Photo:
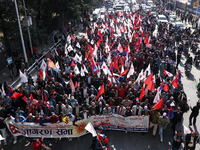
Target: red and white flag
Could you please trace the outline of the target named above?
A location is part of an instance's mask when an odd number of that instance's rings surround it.
[[[70,85],[72,94],[73,93],[75,92],[75,87],[73,82],[71,78],[70,80]]]
[[[132,62],[131,65],[131,66],[129,71],[127,75],[127,79],[128,78],[132,75],[133,75],[134,71],[134,67]]]
[[[173,77],[173,74],[172,74],[164,69],[163,68],[165,76],[168,75],[169,77]]]

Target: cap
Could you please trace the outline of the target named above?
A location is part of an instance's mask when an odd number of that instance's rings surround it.
[[[192,132],[192,135],[195,136],[197,134],[194,132]]]
[[[68,116],[72,116],[72,112],[71,114],[69,111]]]
[[[166,116],[168,114],[165,112],[164,111],[163,116]]]
[[[144,110],[147,110],[149,108],[146,106],[144,106]]]
[[[71,96],[71,99],[74,99],[74,96]]]
[[[140,104],[140,101],[138,101],[137,104]]]
[[[52,114],[52,116],[56,114],[54,112],[50,113]]]

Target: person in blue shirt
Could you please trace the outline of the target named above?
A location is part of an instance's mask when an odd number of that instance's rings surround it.
[[[25,121],[25,117],[23,116],[18,115],[20,114],[16,114],[15,117],[14,121],[17,122],[15,123],[22,122],[23,123]]]
[[[72,113],[68,113],[68,115],[71,123],[72,122],[76,119],[75,118],[74,115]]]
[[[14,113],[21,115],[19,116],[23,116],[24,115],[24,111],[19,108],[21,107],[18,107],[16,112]]]
[[[69,105],[72,106],[73,109],[75,107],[75,103],[78,102],[75,98],[74,100],[74,96],[71,96],[71,99],[69,101]]]
[[[41,118],[40,124],[41,126],[45,126],[44,123],[49,123],[49,120],[47,116],[45,115],[47,114],[44,114],[42,120]]]
[[[53,98],[52,100],[52,96],[49,100],[49,105],[53,106],[55,110],[56,106],[56,102]]]
[[[35,90],[35,87],[30,83],[28,83],[28,88],[27,86],[28,90],[28,95],[30,96],[31,93],[34,88]]]

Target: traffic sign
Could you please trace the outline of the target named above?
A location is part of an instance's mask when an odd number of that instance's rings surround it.
[[[194,2],[193,8],[197,8],[198,6],[198,2]]]

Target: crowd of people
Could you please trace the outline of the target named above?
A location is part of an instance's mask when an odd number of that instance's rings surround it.
[[[174,150],[179,148],[182,141],[181,131],[176,132],[176,125],[182,122],[183,113],[188,112],[187,96],[184,90],[181,80],[181,74],[178,68],[181,59],[182,49],[175,37],[177,33],[187,33],[192,30],[190,28],[182,29],[176,26],[170,28],[165,24],[157,23],[156,19],[150,12],[146,12],[141,8],[133,12],[127,12],[110,14],[106,13],[103,18],[100,18],[95,22],[90,21],[86,29],[86,34],[80,40],[72,35],[67,35],[63,39],[62,45],[58,46],[53,55],[42,63],[36,80],[29,75],[27,84],[23,84],[19,89],[11,89],[6,82],[2,86],[5,92],[1,102],[2,109],[0,111],[0,129],[4,138],[4,144],[6,145],[5,121],[20,122],[31,122],[44,126],[44,123],[75,122],[79,120],[88,118],[95,115],[106,115],[117,114],[125,117],[130,116],[149,116],[151,129],[153,126],[153,136],[155,137],[159,127],[160,141],[163,142],[163,131],[171,121],[174,138]],[[186,148],[190,150],[196,146],[191,142],[191,138],[194,143],[198,141],[195,133],[186,136]],[[193,124],[196,124],[196,119],[200,106],[199,103],[193,109],[190,118],[190,126],[192,122],[194,116]],[[156,8],[156,13],[161,14],[165,13],[164,8]],[[151,108],[162,99],[162,103],[161,107]],[[102,145],[97,142],[95,149],[102,149]],[[103,93],[98,93],[103,85],[105,88]],[[173,111],[174,116],[170,116],[170,111]],[[13,145],[17,142],[17,138],[15,137]],[[104,139],[105,135],[97,138]],[[174,28],[174,32],[171,32],[171,28]],[[27,72],[23,68],[22,73]],[[17,96],[15,92],[21,93]],[[35,139],[35,143],[39,142]],[[179,49],[176,52],[178,45]]]

